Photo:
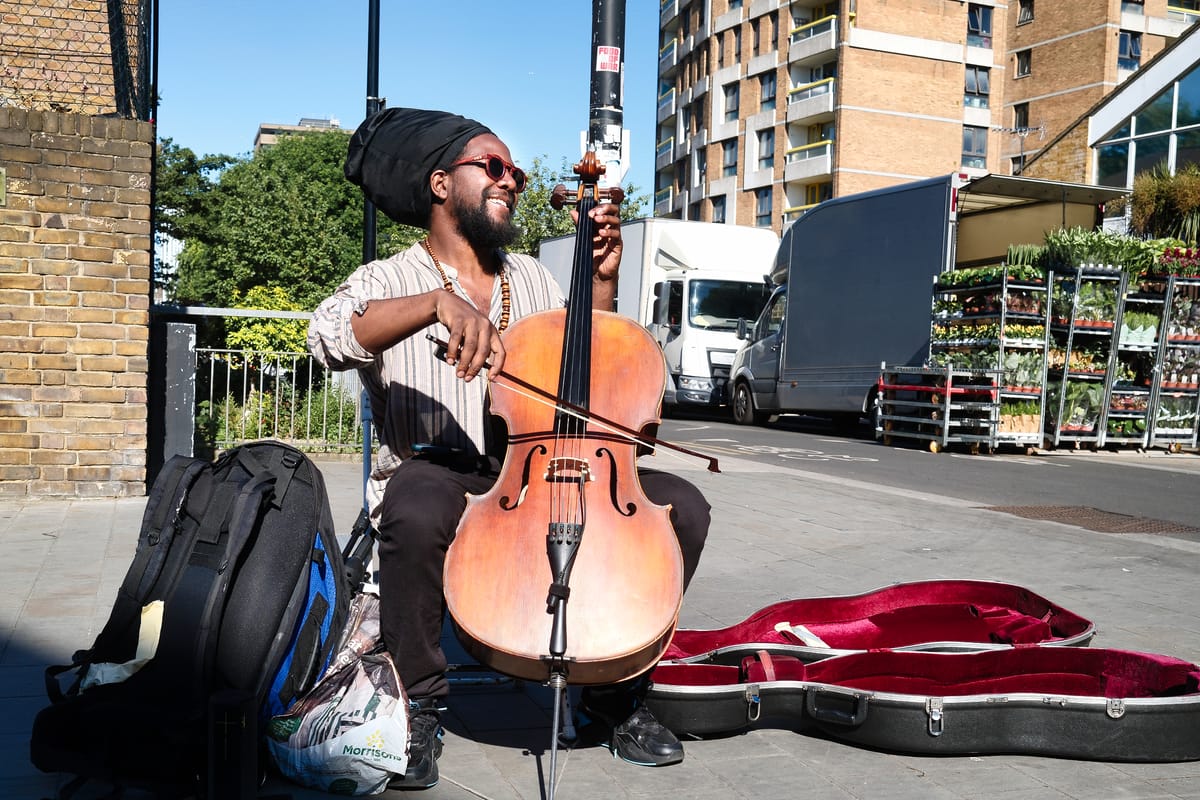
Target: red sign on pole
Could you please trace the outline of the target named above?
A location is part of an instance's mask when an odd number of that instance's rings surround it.
[[[609,46],[600,46],[597,48],[596,65],[596,71],[620,72],[620,48]]]

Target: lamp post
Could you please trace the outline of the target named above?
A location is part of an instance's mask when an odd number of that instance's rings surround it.
[[[378,96],[379,50],[379,21],[380,7],[379,0],[369,0],[367,58],[366,115],[368,119],[383,108],[384,100]],[[370,200],[364,199],[364,225],[362,262],[367,263],[376,259],[377,255],[376,207]]]

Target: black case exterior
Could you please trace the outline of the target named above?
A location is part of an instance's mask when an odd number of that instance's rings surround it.
[[[1200,760],[1200,667],[1168,656],[1085,647],[1095,628],[1089,624],[1084,635],[1015,647],[939,641],[935,646],[874,650],[819,650],[750,642],[739,645],[723,641],[718,649],[660,663],[652,673],[646,704],[662,724],[680,736],[724,734],[754,727],[782,727],[888,751],[937,755],[1024,754],[1125,762],[1167,762]]]

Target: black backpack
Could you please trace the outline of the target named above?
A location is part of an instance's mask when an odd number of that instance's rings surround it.
[[[329,663],[347,618],[350,590],[321,472],[302,452],[282,443],[264,440],[239,446],[212,462],[177,456],[164,465],[149,494],[137,548],[108,620],[90,649],[75,653],[72,665],[47,668],[46,683],[51,704],[36,715],[31,741],[31,760],[38,769],[155,790],[159,795],[194,794],[199,786],[239,779],[212,774],[214,763],[233,762],[229,753],[212,753],[214,733],[226,749],[234,738],[253,751],[237,768],[256,770],[257,731],[311,687]],[[161,632],[154,657],[124,681],[79,688],[91,664],[125,662],[134,658],[143,606],[163,600]],[[75,678],[64,692],[58,676],[73,669]],[[230,734],[230,719],[241,729]]]

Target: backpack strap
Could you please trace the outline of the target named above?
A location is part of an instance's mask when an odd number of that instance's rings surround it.
[[[307,459],[300,451],[282,443],[271,441],[264,441],[237,448],[237,458],[249,472],[254,473],[266,471],[276,476],[275,490],[272,505],[276,508],[281,508],[293,478]]]
[[[180,659],[172,663],[194,664],[195,673],[190,680],[181,678],[179,686],[205,686],[204,677],[210,669],[227,597],[227,587],[240,554],[251,537],[272,494],[274,477],[264,472],[253,476],[244,484],[232,502],[222,501],[215,495],[201,522],[194,548],[166,606],[166,614],[172,616],[170,621],[164,620],[158,652],[180,654]],[[226,520],[228,530],[221,547],[221,529]]]
[[[150,491],[133,560],[118,591],[110,617],[91,649],[75,651],[69,665],[53,665],[46,668],[44,677],[47,696],[53,704],[61,703],[67,695],[76,693],[84,676],[82,670],[65,694],[57,678],[61,674],[93,662],[96,651],[104,649],[106,643],[138,620],[149,593],[159,578],[173,539],[178,531],[178,519],[189,492],[199,474],[208,466],[206,461],[176,454],[163,466]]]

